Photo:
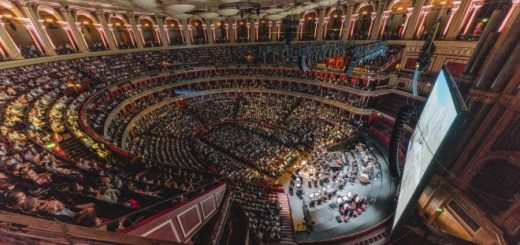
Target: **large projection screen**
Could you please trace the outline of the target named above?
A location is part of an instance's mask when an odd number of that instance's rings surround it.
[[[394,219],[393,228],[398,224],[422,180],[433,161],[432,160],[456,118],[458,114],[454,95],[450,89],[451,84],[444,69],[442,69],[435,83],[414,131],[409,142],[405,165],[402,177]]]

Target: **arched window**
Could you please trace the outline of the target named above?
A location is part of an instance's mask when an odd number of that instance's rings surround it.
[[[105,50],[106,46],[105,42],[102,37],[99,29],[101,29],[101,25],[97,23],[93,17],[82,14],[78,14],[77,21],[79,24],[80,31],[87,45],[91,51],[98,51]]]
[[[304,18],[303,29],[300,40],[307,41],[315,40],[316,31],[317,23],[317,16],[315,12],[309,12],[304,15],[303,20]]]
[[[197,19],[191,19],[190,22],[191,29],[192,41],[193,44],[206,44],[207,42],[205,32],[202,21]]]
[[[118,47],[123,49],[128,48],[134,48],[135,46],[134,41],[131,35],[130,30],[130,26],[122,17],[116,16],[112,16],[110,19],[110,23],[113,29],[112,33],[113,31],[114,38],[118,45]]]
[[[11,4],[5,4],[10,8],[3,6],[4,2],[0,0],[0,10],[1,20],[4,24],[4,26],[10,37],[17,46],[24,57],[27,58],[40,57],[43,53],[42,44],[34,37],[35,33],[31,33],[30,29],[27,29],[28,21],[24,19],[22,15],[16,7]]]
[[[227,34],[226,23],[223,21],[215,21],[214,24],[215,43],[226,43],[227,41]]]
[[[325,39],[328,40],[337,40],[341,39],[340,35],[341,31],[342,26],[343,27],[342,23],[342,19],[343,11],[339,8],[330,12],[328,16],[329,17],[327,25],[327,31],[326,29]]]
[[[269,32],[269,25],[267,20],[263,19],[259,19],[258,22],[258,40],[259,42],[270,41]]]
[[[180,23],[176,20],[171,18],[167,18],[165,22],[166,24],[167,34],[168,40],[170,45],[180,45],[184,44],[184,41]]]
[[[361,7],[357,13],[359,16],[357,22],[354,27],[354,35],[353,39],[367,39],[371,25],[372,20],[371,18],[371,14],[374,10],[372,5],[367,4],[362,7]]]
[[[399,1],[394,1],[389,7],[390,13],[382,39],[400,39],[404,33],[403,32],[406,24],[408,8],[411,7],[411,0],[403,0]]]
[[[248,42],[249,38],[248,39],[249,35],[247,25],[247,21],[245,20],[239,20],[236,22],[237,26],[237,30],[236,28],[237,34],[236,32],[237,38],[237,42]]]
[[[478,40],[483,31],[492,15],[495,10],[503,7],[507,12],[511,7],[511,1],[487,0],[482,4],[475,8],[472,8],[468,14],[467,19],[463,24],[463,28],[461,28],[459,35],[459,39],[470,40]],[[519,28],[518,26],[514,28]]]
[[[159,38],[154,26],[155,24],[148,18],[141,17],[139,20],[139,25],[140,25],[143,42],[143,43],[145,47],[150,47],[159,46],[159,42],[160,42]]]
[[[72,35],[70,32],[70,28],[68,32],[63,27],[68,25],[57,12],[49,8],[42,8],[38,10],[38,16],[44,27],[45,31],[53,45],[55,50],[58,54],[68,54],[76,52],[75,43],[73,43]]]

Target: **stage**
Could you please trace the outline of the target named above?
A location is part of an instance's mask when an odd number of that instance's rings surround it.
[[[395,210],[395,196],[397,185],[397,181],[390,176],[386,154],[377,143],[371,143],[367,145],[370,149],[371,154],[376,159],[378,164],[374,165],[372,178],[369,184],[362,184],[357,181],[354,183],[347,182],[345,186],[342,190],[338,190],[336,196],[345,194],[349,192],[353,193],[357,193],[361,196],[366,196],[368,201],[368,208],[357,217],[353,217],[346,223],[344,222],[338,223],[335,217],[339,215],[343,221],[343,216],[338,212],[339,207],[331,208],[330,203],[337,203],[337,198],[333,198],[313,207],[307,205],[310,215],[315,223],[312,232],[307,233],[304,221],[303,200],[299,198],[296,194],[290,195],[289,189],[292,172],[284,174],[278,181],[284,186],[284,191],[288,195],[295,233],[295,237],[297,241],[315,241],[331,239],[363,231],[379,223],[393,214]],[[316,192],[317,187],[309,188],[307,180],[303,180],[302,185],[304,193],[303,198],[309,205],[309,200],[308,193]],[[359,160],[357,154],[342,151],[329,153],[332,155],[344,156],[347,161]],[[345,168],[338,171],[345,172]]]

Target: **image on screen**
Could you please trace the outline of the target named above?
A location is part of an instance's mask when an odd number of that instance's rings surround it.
[[[441,70],[417,124],[409,142],[408,148],[398,199],[394,220],[393,227],[397,224],[411,199],[432,161],[433,158],[451,126],[458,115],[455,105],[454,99],[450,91],[448,81],[444,70]]]

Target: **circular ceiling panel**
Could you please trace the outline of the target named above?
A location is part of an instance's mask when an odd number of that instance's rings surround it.
[[[241,20],[245,18],[246,17],[243,17],[239,15],[234,15],[227,18],[230,18],[228,19],[235,20]]]
[[[242,0],[220,0],[220,3],[224,4],[229,3],[241,2],[240,1]]]
[[[261,19],[265,16],[267,15],[263,13],[262,13],[258,15],[257,14],[253,14],[249,15],[249,18],[254,19]]]
[[[275,14],[273,15],[267,15],[265,18],[265,19],[273,21],[280,20],[284,18],[284,16]]]
[[[300,14],[306,11],[307,10],[302,7],[296,7],[294,8],[293,8],[287,11],[287,13],[291,15],[295,15]]]
[[[264,11],[264,12],[271,15],[274,14],[276,14],[284,11],[284,9],[282,8],[271,8]]]
[[[217,11],[220,15],[225,16],[230,16],[235,15],[240,11],[237,9],[220,9]]]
[[[193,15],[187,14],[177,14],[172,16],[174,17],[174,18],[182,20],[184,19],[188,19],[192,17],[193,17]]]
[[[159,6],[159,4],[155,1],[157,0],[133,0],[132,3],[137,6],[139,7],[146,8],[155,8]]]
[[[218,17],[219,15],[218,13],[210,12],[204,12],[206,13],[201,13],[197,15],[200,17],[206,19],[213,19]]]
[[[179,14],[188,12],[193,10],[194,8],[195,10],[195,6],[190,4],[173,4],[175,5],[170,5],[166,7],[167,11],[170,13]]]
[[[318,5],[322,7],[326,7],[334,5],[339,1],[337,0],[322,0],[318,2]]]
[[[310,3],[308,4],[307,4],[304,6],[302,7],[306,10],[309,10],[319,7],[319,5],[314,3]]]
[[[112,2],[116,5],[126,7],[131,7],[133,6],[131,2],[127,0],[111,0],[111,2]]]

